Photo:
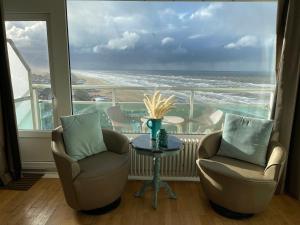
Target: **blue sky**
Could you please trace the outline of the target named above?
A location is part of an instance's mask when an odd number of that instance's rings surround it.
[[[68,1],[69,34],[70,38],[71,61],[73,68],[100,69],[154,69],[189,70],[265,70],[269,71],[273,68],[276,12],[276,3],[269,3],[196,2],[120,2],[94,1],[90,2],[82,1]]]
[[[75,69],[100,70],[153,70],[192,70],[255,71],[270,71],[274,70],[276,7],[276,2],[258,2],[254,3],[236,2],[130,2],[105,1],[68,1],[68,13],[71,66]],[[42,48],[36,48],[32,43],[34,38],[45,42],[40,36],[42,27],[25,24],[7,24],[8,37],[16,40],[16,45],[20,47],[29,60],[34,53],[37,59],[29,62],[36,67],[42,67],[46,65],[46,59]]]

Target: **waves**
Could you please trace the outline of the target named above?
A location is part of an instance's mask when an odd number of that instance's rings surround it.
[[[194,99],[196,103],[223,104],[234,104],[257,105],[268,105],[270,101],[270,94],[274,89],[275,86],[273,77],[269,74],[248,72],[210,72],[204,71],[198,72],[192,71],[81,71],[74,71],[74,72],[86,76],[100,79],[109,85],[120,86],[147,87],[162,87],[166,88],[171,87],[177,87],[186,88],[188,91],[181,91],[167,90],[168,94],[174,94],[177,98],[177,102],[188,102],[190,95],[189,88],[212,88],[217,89],[221,87],[222,91],[196,91],[195,94]],[[233,89],[239,89],[239,91],[233,91]],[[251,92],[246,90],[251,88]],[[271,92],[266,92],[267,88]]]

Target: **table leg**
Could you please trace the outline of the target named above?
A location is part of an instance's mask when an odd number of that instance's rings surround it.
[[[153,200],[152,204],[155,209],[157,208],[157,200],[158,194],[160,187],[160,163],[161,159],[160,155],[155,155],[153,159],[154,161],[154,168],[153,185],[154,191],[153,196]]]
[[[151,185],[152,187],[152,180],[148,181],[144,181],[143,185],[139,191],[135,193],[135,197],[143,197],[148,187],[149,188]]]
[[[176,125],[177,129],[177,133],[182,133],[183,131],[183,129],[182,124],[178,124]]]
[[[142,126],[141,127],[142,133],[146,133],[147,127],[146,123],[147,121],[146,119],[143,123],[142,121]]]
[[[175,199],[176,199],[176,195],[174,191],[173,193],[173,191],[167,182],[163,181],[161,181],[160,184],[161,188],[162,186],[168,194],[170,198]]]
[[[160,180],[160,168],[161,158],[160,154],[155,154],[153,157],[153,180],[149,181],[144,181],[143,185],[139,191],[135,193],[135,196],[138,197],[143,197],[148,187],[153,187],[154,191],[152,198],[152,206],[155,210],[157,208],[158,204],[158,193],[161,187],[163,187],[168,194],[170,198],[175,199],[176,199],[176,195],[172,190],[168,183]]]

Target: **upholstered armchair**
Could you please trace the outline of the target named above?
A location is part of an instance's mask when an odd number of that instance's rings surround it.
[[[52,133],[52,148],[53,154],[63,189],[66,201],[71,208],[78,210],[91,210],[105,207],[119,201],[120,197],[122,193],[128,178],[129,168],[129,156],[128,152],[129,148],[129,141],[125,136],[109,129],[102,129],[104,141],[108,150],[77,161],[75,161],[66,154],[63,136],[63,131],[62,127],[57,127]]]
[[[220,145],[222,135],[222,131],[218,131],[205,136],[200,143],[198,153],[197,166],[199,170],[200,180],[203,190],[213,205],[234,212],[242,214],[253,214],[258,213],[264,210],[270,202],[280,178],[285,162],[286,154],[285,150],[278,142],[270,141],[267,154],[267,165],[263,167],[246,162],[222,156],[216,155]]]

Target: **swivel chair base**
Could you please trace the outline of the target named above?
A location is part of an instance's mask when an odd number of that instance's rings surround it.
[[[89,215],[100,215],[105,214],[115,209],[120,205],[121,201],[121,197],[118,198],[118,199],[111,203],[103,207],[90,210],[84,210],[80,211],[82,212]]]
[[[241,213],[232,211],[221,206],[211,201],[210,202],[211,207],[214,209],[215,213],[216,212],[222,216],[225,217],[232,219],[239,219],[237,220],[246,219],[251,217],[255,214],[247,213]]]

